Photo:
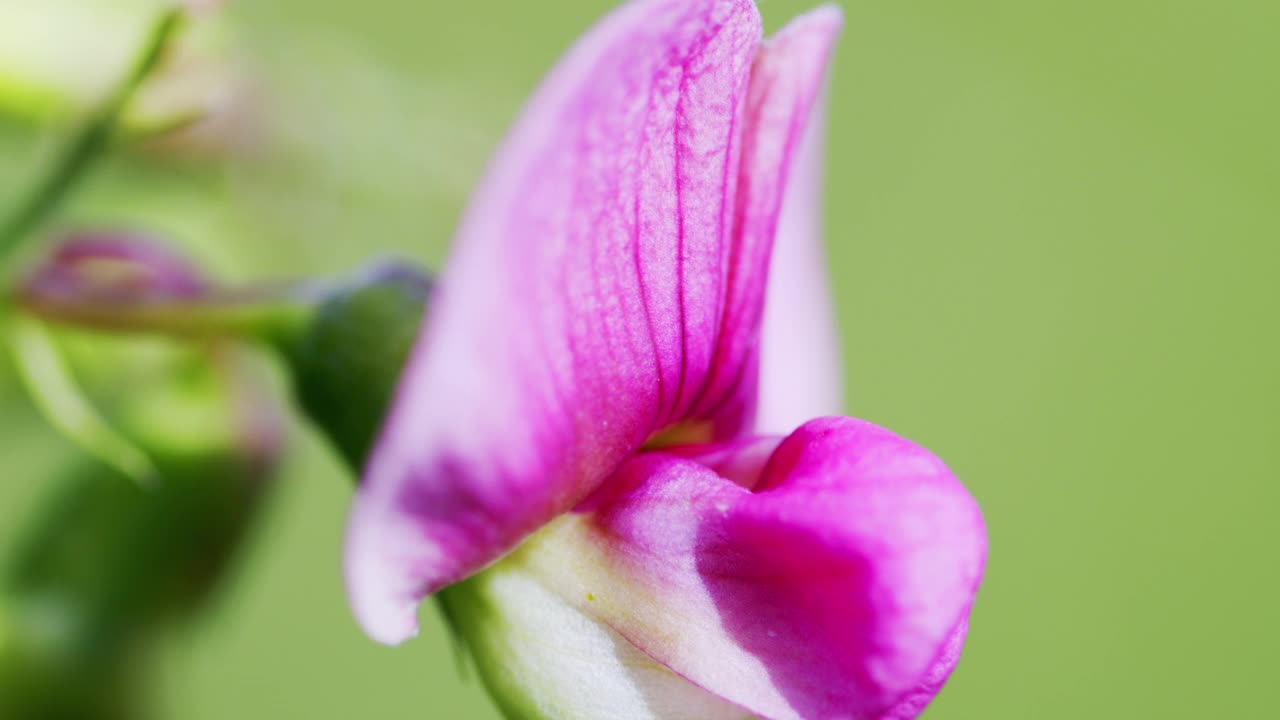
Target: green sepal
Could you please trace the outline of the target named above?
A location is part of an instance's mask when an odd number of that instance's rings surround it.
[[[409,355],[422,320],[431,285],[430,277],[405,265],[387,263],[374,266],[350,282],[330,292],[292,338],[280,344],[293,378],[295,396],[307,416],[331,441],[354,470],[361,469],[390,407],[400,373]]]

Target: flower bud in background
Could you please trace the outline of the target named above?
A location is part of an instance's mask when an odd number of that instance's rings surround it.
[[[348,276],[333,281],[226,288],[213,284],[191,271],[183,259],[150,237],[137,233],[78,233],[51,251],[48,262],[29,273],[16,295],[20,304],[38,315],[61,322],[114,331],[159,334],[192,338],[232,337],[260,342],[280,353],[290,371],[294,396],[304,412],[355,468],[363,462],[392,397],[396,381],[417,334],[432,283],[430,275],[408,263],[390,260],[376,261]]]
[[[57,428],[81,448],[50,488],[42,505],[5,545],[14,549],[0,563],[0,718],[136,719],[148,716],[148,699],[163,640],[190,623],[223,587],[270,486],[283,446],[283,418],[262,359],[237,342],[210,338],[196,343],[161,339],[115,338],[63,327],[52,330],[35,318],[17,317],[10,328],[17,365],[34,398]],[[201,285],[200,276],[179,258],[131,240],[100,235],[61,247],[49,265],[34,273],[23,297],[57,297],[66,304],[79,297],[109,315],[112,301],[125,305],[143,297],[180,296]]]

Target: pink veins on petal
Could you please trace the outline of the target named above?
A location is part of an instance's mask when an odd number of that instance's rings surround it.
[[[347,581],[355,616],[371,637],[398,644],[416,631],[416,608],[424,596],[475,574],[506,555],[546,587],[671,671],[755,715],[774,720],[913,718],[931,700],[957,662],[986,555],[985,529],[977,505],[944,465],[922,448],[863,421],[826,416],[840,411],[840,368],[821,250],[819,216],[822,84],[843,19],[833,6],[813,10],[763,42],[758,10],[751,0],[633,0],[605,18],[572,47],[531,98],[472,198],[351,512],[346,554]]]
[[[536,92],[475,193],[431,302],[431,309],[352,510],[347,550],[348,585],[357,617],[372,637],[394,644],[413,634],[419,599],[484,567],[591,492],[654,433],[677,423],[690,424],[707,437],[730,437],[750,427],[754,417],[759,329],[769,253],[790,161],[817,95],[839,26],[839,12],[821,9],[779,41],[780,51],[762,53],[759,12],[750,0],[654,0],[627,4],[602,21],[571,50]]]

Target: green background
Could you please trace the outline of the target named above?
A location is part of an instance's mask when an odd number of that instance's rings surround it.
[[[929,718],[1267,717],[1280,637],[1276,516],[1280,472],[1280,341],[1277,336],[1280,217],[1280,4],[1272,0],[874,1],[846,2],[847,27],[834,71],[828,185],[828,242],[848,371],[849,410],[932,447],[962,477],[985,508],[992,551],[964,659]],[[231,279],[342,271],[376,253],[397,252],[436,264],[485,159],[541,73],[610,2],[413,2],[278,0],[231,4],[236,43],[259,82],[255,97],[265,136],[256,149],[210,163],[134,156],[103,169],[67,209],[63,219],[85,223],[142,225],[165,234]],[[345,609],[338,558],[350,483],[335,456],[304,428],[295,430],[296,453],[236,583],[209,621],[182,639],[160,680],[173,716],[191,720],[238,718],[496,718],[476,680],[462,681],[438,617],[425,611],[422,637],[396,650],[364,640]],[[6,369],[0,375],[0,416],[5,472],[0,487],[0,543],[34,507],[47,475],[71,450],[39,421]],[[55,129],[7,121],[0,146],[0,191],[11,196],[46,155]],[[809,6],[806,2],[766,0],[760,4],[770,29]]]

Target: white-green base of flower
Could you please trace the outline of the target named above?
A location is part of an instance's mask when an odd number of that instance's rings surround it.
[[[485,684],[509,720],[750,720],[750,713],[690,683],[644,654],[612,629],[584,613],[522,571],[518,564],[510,559],[443,593],[442,599],[452,622],[465,640]]]

